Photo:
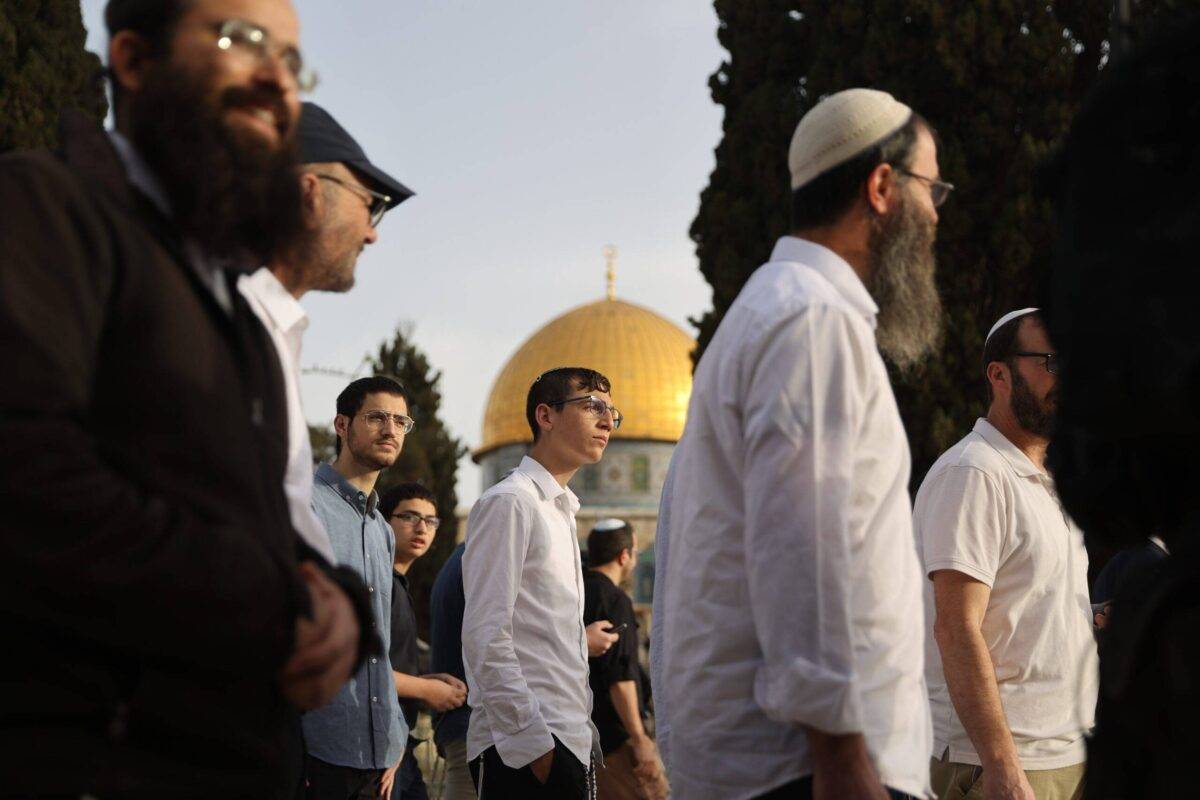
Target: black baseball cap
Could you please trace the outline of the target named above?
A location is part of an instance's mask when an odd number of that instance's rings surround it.
[[[353,169],[375,184],[377,189],[390,197],[389,210],[412,196],[414,192],[371,163],[360,145],[326,110],[312,102],[303,102],[297,134],[300,163],[340,162]]]

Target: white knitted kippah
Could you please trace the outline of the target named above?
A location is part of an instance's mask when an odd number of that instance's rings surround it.
[[[1040,310],[1035,307],[1030,307],[1009,312],[1001,317],[992,327],[985,338],[984,346],[986,347],[987,343],[997,330],[1010,321],[1029,314],[1038,312]]]
[[[788,162],[793,190],[805,185],[822,173],[856,156],[898,130],[910,120],[913,111],[886,92],[856,87],[833,94],[821,101],[802,118],[793,135],[789,149]]]
[[[620,529],[626,526],[626,522],[616,518],[608,518],[598,521],[593,527],[594,531],[606,532]]]

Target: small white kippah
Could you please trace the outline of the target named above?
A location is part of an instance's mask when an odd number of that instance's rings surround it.
[[[843,90],[827,97],[807,112],[795,130],[789,147],[788,162],[793,190],[805,185],[824,172],[861,153],[903,127],[912,116],[912,110],[886,92],[863,88]]]
[[[626,526],[626,522],[620,519],[614,518],[607,518],[599,521],[593,526],[593,530],[603,532],[617,530]]]
[[[992,335],[1001,327],[1012,320],[1029,314],[1038,312],[1040,310],[1035,307],[1030,307],[1009,312],[1000,318],[992,327],[988,333],[984,344],[985,348]]]

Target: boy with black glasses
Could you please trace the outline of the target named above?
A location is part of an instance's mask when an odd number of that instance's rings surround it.
[[[409,586],[407,574],[413,563],[427,552],[433,542],[440,524],[434,494],[421,483],[409,482],[390,487],[382,494],[379,509],[391,526],[395,540],[395,552],[393,557],[390,645],[389,654],[395,689],[409,731],[415,730],[420,703],[425,703],[433,712],[442,713],[461,707],[466,700],[466,686],[460,679],[448,674],[420,675],[417,620]],[[405,753],[400,763],[384,774],[380,795],[394,800],[428,800],[428,794],[414,751],[419,741],[410,736]]]
[[[611,404],[609,379],[591,369],[569,367],[552,370],[536,379],[527,395],[526,414],[534,439],[529,452],[516,469],[482,495],[469,516],[463,567],[465,606],[462,630],[463,653],[472,710],[467,739],[467,756],[481,798],[586,798],[593,783],[598,736],[590,718],[592,699],[588,681],[588,643],[583,619],[584,589],[575,517],[580,502],[566,485],[581,466],[598,462],[622,417]]]

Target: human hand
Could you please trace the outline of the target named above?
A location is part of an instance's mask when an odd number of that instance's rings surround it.
[[[606,632],[608,628],[612,627],[612,623],[607,620],[599,620],[587,626],[586,631],[589,657],[594,658],[605,654],[620,638],[619,634]]]
[[[432,673],[421,677],[433,680],[438,680],[446,683],[466,693],[469,689],[464,682],[455,676],[445,673]]]
[[[539,757],[529,764],[531,770],[538,781],[542,784],[547,783],[553,763],[554,753],[553,747],[551,750]]]
[[[813,762],[813,800],[889,800],[889,794],[883,785],[872,763],[867,750],[864,737],[860,734],[827,734],[809,727],[807,731]]]
[[[424,676],[424,694],[422,698],[427,705],[435,712],[445,712],[462,706],[466,698],[466,687],[460,682],[450,676],[444,676],[454,681],[454,684],[444,680],[438,676]]]
[[[1111,608],[1111,604],[1104,604],[1102,608],[1094,613],[1094,620],[1093,620],[1095,629],[1102,630],[1106,628],[1109,622],[1109,616]]]
[[[390,798],[396,775],[403,759],[403,754],[401,760],[391,767],[385,770],[381,778],[378,795],[379,797]]]
[[[644,735],[630,738],[630,742],[634,764],[633,774],[640,796],[648,800],[666,800],[669,793],[669,786],[666,779],[663,766],[656,746],[653,740]]]
[[[982,792],[984,800],[1036,800],[1035,794],[1032,789],[1024,772],[1018,763],[1006,763],[984,768],[981,777]]]
[[[313,618],[300,617],[296,619],[293,651],[280,674],[281,689],[286,699],[301,710],[317,708],[330,702],[349,677],[358,653],[360,632],[359,624],[352,606],[344,592],[313,563],[305,562],[297,567],[310,593]]]

